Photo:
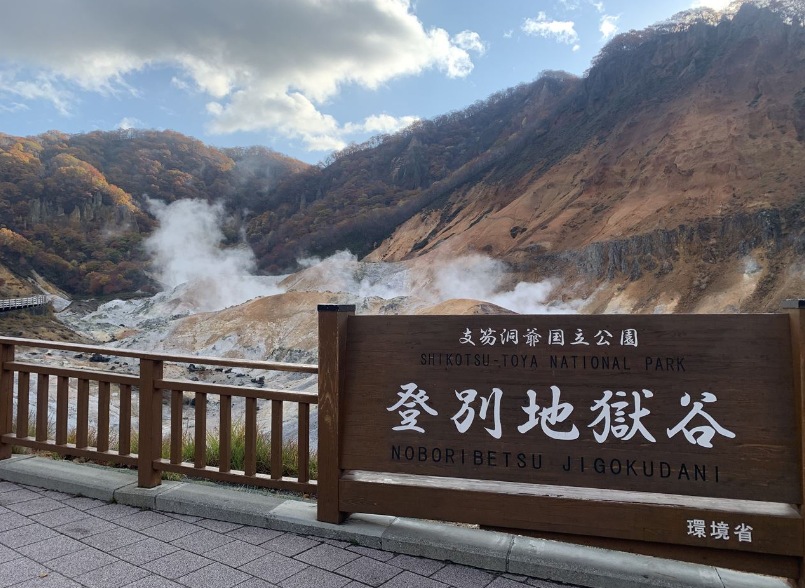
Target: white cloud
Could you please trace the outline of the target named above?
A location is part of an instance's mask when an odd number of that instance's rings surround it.
[[[387,134],[395,132],[409,126],[413,123],[420,119],[419,117],[411,116],[396,117],[386,114],[368,116],[362,124],[348,123],[344,126],[346,133],[371,133],[376,134],[380,133]]]
[[[591,1],[590,3],[599,13],[603,13],[605,11],[605,7],[603,2],[595,2]]]
[[[575,23],[572,21],[563,21],[549,20],[547,16],[544,12],[539,12],[537,18],[529,18],[525,20],[521,28],[527,34],[556,40],[556,41],[572,45],[576,43],[579,39],[578,35],[575,30]]]
[[[69,88],[108,94],[137,91],[128,85],[130,74],[152,68],[173,68],[172,86],[203,92],[210,96],[210,130],[220,133],[263,130],[303,141],[311,150],[341,142],[344,126],[320,109],[347,84],[373,90],[394,79],[434,69],[453,79],[468,76],[473,68],[471,53],[482,54],[486,47],[474,31],[462,31],[453,36],[440,27],[426,30],[413,12],[409,0],[343,0],[335,3],[318,0],[227,0],[194,0],[190,10],[187,3],[156,0],[116,0],[112,2],[43,0],[37,3],[15,2],[5,6],[0,33],[0,91],[24,99],[46,99],[66,114],[73,103]],[[3,64],[15,64],[15,73],[2,75],[10,69]]]
[[[481,55],[485,54],[486,46],[482,41],[479,34],[473,31],[465,30],[452,37],[452,42],[458,47],[467,51],[473,51]]]
[[[611,39],[618,31],[617,23],[620,17],[621,16],[605,15],[600,19],[599,30],[602,35],[602,39],[605,41]]]

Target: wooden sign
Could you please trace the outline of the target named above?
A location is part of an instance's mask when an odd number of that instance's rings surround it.
[[[730,316],[552,316],[393,317],[355,316],[349,322],[341,467],[377,471],[782,502],[796,502],[802,493],[797,468],[799,444],[794,416],[787,316],[779,315]]]

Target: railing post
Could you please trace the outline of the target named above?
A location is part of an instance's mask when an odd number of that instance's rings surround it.
[[[0,347],[0,459],[7,459],[11,457],[12,451],[12,445],[3,443],[1,436],[12,432],[13,388],[14,383],[13,370],[8,368],[7,363],[14,361],[15,355],[15,348],[13,344],[2,344]]]
[[[340,401],[343,388],[348,317],[355,314],[355,305],[318,305],[319,364],[318,387],[318,448],[317,517],[318,521],[340,524],[347,514],[339,510],[339,483],[341,472],[339,460],[340,446]]]
[[[142,487],[151,488],[161,484],[161,473],[153,467],[154,461],[161,459],[162,433],[162,413],[161,390],[155,386],[155,381],[163,379],[163,362],[158,360],[142,359],[140,361],[139,408],[138,478],[138,486]]]
[[[793,408],[795,412],[799,438],[800,473],[802,493],[800,497],[799,511],[803,526],[805,531],[805,433],[803,421],[805,417],[805,300],[785,300],[782,305],[789,317],[791,344],[793,367],[792,374],[795,404]],[[797,585],[801,588],[805,588],[805,557],[800,562],[799,576]]]

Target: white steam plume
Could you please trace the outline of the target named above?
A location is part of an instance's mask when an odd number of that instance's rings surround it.
[[[252,275],[256,266],[253,251],[245,245],[223,249],[224,236],[220,226],[224,215],[222,205],[213,205],[197,200],[179,200],[167,205],[159,201],[149,200],[149,209],[161,224],[145,242],[146,249],[152,257],[152,264],[156,277],[166,289],[172,289],[184,284],[186,291],[184,295],[191,298],[196,311],[212,311],[235,305],[256,297],[276,294],[283,291],[276,286],[276,279]]]

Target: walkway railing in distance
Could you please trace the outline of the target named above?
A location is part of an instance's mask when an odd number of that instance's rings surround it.
[[[0,312],[11,310],[45,305],[48,301],[47,296],[43,295],[37,295],[35,296],[0,300]]]
[[[166,355],[86,345],[0,337],[0,459],[10,458],[13,445],[138,468],[139,485],[145,487],[159,486],[163,470],[193,477],[315,494],[318,485],[310,476],[310,405],[318,403],[318,394],[312,393],[216,384],[164,377],[165,364],[191,364],[216,367],[282,371],[314,374],[319,372],[316,365],[177,355]],[[52,351],[66,351],[92,356],[134,358],[136,374],[124,374],[109,370],[57,366],[43,361],[21,361],[16,358],[19,347]],[[283,476],[283,414],[285,403],[298,404],[297,478]],[[271,417],[269,474],[257,473],[258,401],[270,402]],[[245,398],[244,470],[231,470],[233,433],[232,398]],[[191,464],[182,460],[184,392],[194,393],[194,460]],[[218,396],[220,400],[220,423],[217,440],[207,428],[208,396]],[[95,446],[90,445],[90,386],[97,390],[97,426]],[[169,449],[163,457],[163,391],[170,393],[169,422]],[[111,448],[110,417],[113,396],[118,398],[117,449]],[[218,442],[219,466],[206,466],[207,443],[211,439]],[[49,394],[52,378],[56,379],[55,428],[53,415],[49,414]],[[31,413],[31,393],[32,373],[36,379],[35,407]],[[132,396],[138,400],[136,426],[132,427]],[[70,413],[75,415],[75,431],[68,430]],[[70,382],[75,383],[74,406],[71,406]]]

